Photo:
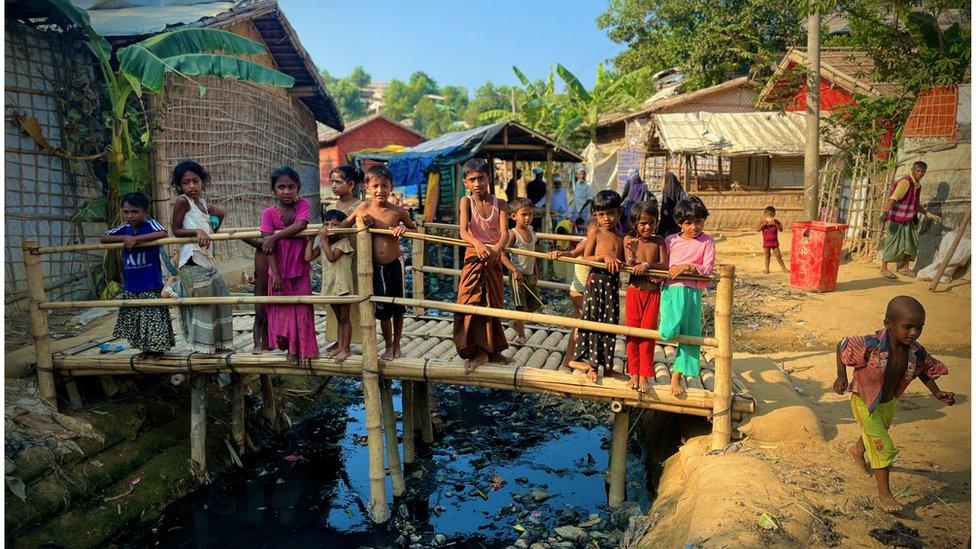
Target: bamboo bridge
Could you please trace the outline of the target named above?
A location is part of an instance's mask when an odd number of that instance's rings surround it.
[[[215,373],[231,373],[232,439],[239,453],[245,450],[244,375],[259,374],[266,415],[273,421],[277,416],[271,375],[342,376],[361,378],[365,405],[370,485],[370,514],[375,523],[385,522],[390,514],[384,476],[390,475],[395,498],[405,492],[403,464],[415,463],[417,432],[427,444],[433,442],[429,383],[437,383],[560,395],[609,404],[614,414],[609,472],[609,506],[614,509],[625,501],[626,448],[630,408],[643,408],[706,417],[712,422],[712,449],[720,450],[728,446],[733,422],[755,411],[755,402],[742,380],[732,374],[731,314],[733,299],[734,266],[718,265],[714,336],[707,337],[679,336],[662,345],[657,331],[549,315],[441,302],[424,298],[424,273],[457,277],[459,270],[425,265],[425,244],[436,244],[462,250],[465,242],[428,231],[457,231],[457,225],[427,223],[403,236],[412,240],[413,297],[393,298],[372,296],[371,234],[390,234],[390,230],[368,229],[359,219],[356,228],[335,230],[331,233],[355,235],[358,294],[343,296],[243,296],[130,300],[48,301],[43,284],[41,256],[55,252],[121,249],[122,244],[82,244],[43,248],[32,242],[23,243],[39,393],[57,407],[56,380],[60,382],[73,406],[82,405],[74,379],[84,376],[187,374],[190,379],[191,468],[198,476],[206,475],[206,380]],[[77,308],[224,304],[247,305],[259,304],[306,303],[323,310],[325,304],[352,303],[358,319],[359,342],[352,347],[353,355],[342,362],[320,357],[294,364],[280,351],[250,354],[253,312],[235,311],[233,352],[211,355],[187,352],[177,331],[177,345],[160,359],[135,361],[136,349],[102,355],[95,340],[53,354],[46,311],[59,308]],[[592,383],[562,365],[570,330],[578,328],[618,335],[613,369],[624,372],[624,336],[631,335],[656,339],[654,381],[647,392],[639,393],[618,378],[606,375],[600,383]],[[526,322],[527,342],[511,344],[504,354],[513,361],[507,365],[488,363],[467,374],[453,344],[451,317],[428,315],[429,310],[476,314]],[[716,348],[713,361],[704,363],[699,378],[688,378],[685,394],[675,397],[669,392],[670,369],[674,356],[674,344],[681,342]],[[413,312],[405,317],[402,347],[405,358],[380,359],[383,348],[374,314],[376,302],[399,303]],[[400,379],[403,385],[402,462],[391,393],[391,379]],[[231,229],[211,235],[213,241],[261,237],[254,229]],[[328,311],[316,310],[319,348],[325,348]],[[540,241],[577,241],[580,237],[539,233]],[[145,245],[166,245],[193,242],[196,238],[165,238]],[[545,253],[508,249],[512,253],[549,260]],[[540,280],[540,287],[568,290],[570,285]],[[580,259],[562,258],[555,261],[599,266]],[[318,227],[312,224],[300,235],[315,236]],[[512,343],[514,331],[509,327],[506,333]]]

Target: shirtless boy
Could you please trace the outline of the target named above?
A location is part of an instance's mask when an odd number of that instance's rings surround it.
[[[398,240],[408,229],[415,230],[416,226],[405,209],[389,202],[393,187],[391,171],[385,166],[372,166],[365,172],[365,187],[369,200],[363,202],[338,226],[346,228],[354,225],[356,217],[362,217],[367,227],[392,230],[393,236],[377,234],[372,235],[372,258],[374,263],[373,280],[373,292],[375,296],[394,297],[404,297],[404,266]],[[376,303],[376,318],[381,321],[381,331],[386,346],[381,358],[385,360],[403,357],[400,345],[406,308],[402,305],[383,303]]]

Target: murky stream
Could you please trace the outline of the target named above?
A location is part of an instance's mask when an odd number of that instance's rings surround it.
[[[429,448],[421,448],[421,460],[406,470],[408,493],[393,505],[393,517],[388,525],[376,528],[368,518],[368,467],[364,413],[356,379],[332,379],[332,398],[321,404],[313,418],[296,426],[286,437],[245,461],[245,467],[222,475],[211,484],[170,505],[158,523],[118,540],[121,546],[137,547],[405,547],[409,546],[504,547],[523,539],[519,545],[541,542],[566,547],[595,542],[603,548],[618,545],[629,514],[607,513],[604,472],[607,467],[610,432],[605,407],[565,399],[482,389],[434,386],[434,409],[443,421],[443,432]],[[628,468],[628,498],[646,510],[651,498],[638,447],[632,443]],[[394,383],[395,408],[400,411],[399,384]]]

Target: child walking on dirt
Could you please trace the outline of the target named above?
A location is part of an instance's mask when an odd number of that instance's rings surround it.
[[[324,212],[322,226],[319,230],[320,247],[313,247],[313,240],[309,239],[305,249],[305,260],[311,262],[321,254],[324,258],[322,272],[322,295],[353,295],[353,270],[352,259],[354,249],[345,235],[329,235],[329,229],[333,228],[346,219],[346,214],[337,208]],[[351,304],[332,304],[331,307],[336,317],[337,325],[337,344],[327,352],[326,356],[340,362],[344,361],[350,354],[352,327],[350,321]]]
[[[657,206],[649,202],[639,202],[631,209],[629,221],[629,234],[624,239],[624,250],[626,262],[632,269],[626,293],[625,313],[627,326],[653,330],[657,329],[661,294],[659,278],[644,273],[649,270],[668,270],[668,261],[664,238],[656,235],[658,216]],[[655,343],[653,339],[628,336],[626,340],[627,370],[630,377],[628,386],[642,393],[648,391],[648,379],[654,378],[654,357]]]
[[[271,281],[268,294],[290,296],[311,295],[310,265],[304,255],[307,237],[295,237],[299,233],[306,229],[309,221],[310,207],[308,201],[300,196],[301,186],[299,175],[291,167],[280,167],[272,173],[270,181],[277,203],[263,210],[260,229],[263,236],[262,252],[268,255]],[[292,360],[302,360],[319,356],[313,305],[307,304],[271,304],[268,308],[268,339],[273,347],[285,351]]]
[[[485,307],[504,308],[503,275],[504,247],[510,237],[507,230],[508,205],[489,193],[489,165],[484,159],[472,158],[463,165],[463,181],[469,196],[462,197],[459,205],[461,238],[472,246],[466,248],[458,286],[457,303]],[[459,356],[465,360],[465,371],[470,372],[487,361],[506,364],[511,361],[501,353],[509,347],[499,318],[470,314],[455,313],[453,338]]]
[[[404,265],[399,244],[400,237],[408,230],[413,230],[417,228],[406,209],[389,201],[393,191],[392,174],[386,166],[374,165],[365,172],[365,185],[369,200],[360,203],[346,219],[338,225],[343,228],[351,227],[360,216],[367,227],[392,230],[392,235],[372,234],[373,288],[374,296],[404,298]],[[375,316],[380,322],[385,348],[381,358],[385,360],[403,357],[400,345],[403,328],[403,320],[406,309],[402,304],[377,303]]]
[[[155,220],[147,217],[150,201],[146,195],[140,192],[125,194],[121,200],[124,223],[116,228],[108,230],[100,239],[102,243],[123,243],[123,289],[120,299],[160,299],[163,286],[161,266],[161,251],[159,246],[134,247],[140,243],[154,241],[168,236],[166,229]],[[120,308],[113,336],[126,338],[131,346],[142,351],[134,360],[157,359],[176,344],[168,307],[141,306]]]
[[[897,461],[898,452],[888,432],[898,400],[912,380],[919,377],[935,398],[949,406],[955,404],[955,393],[941,390],[935,380],[949,372],[945,364],[933,357],[917,342],[925,324],[925,311],[920,302],[910,296],[897,296],[888,303],[884,321],[884,328],[871,335],[846,337],[838,343],[836,351],[837,377],[833,384],[834,392],[842,395],[850,387],[852,412],[862,434],[848,450],[859,467],[874,475],[878,489],[880,506],[886,512],[897,513],[903,506],[892,495],[889,482],[890,466]],[[854,369],[852,383],[848,383],[847,367]]]
[[[592,269],[587,280],[584,296],[582,318],[591,321],[613,324],[619,324],[619,270],[624,257],[624,242],[616,229],[622,212],[620,195],[614,191],[604,190],[596,194],[592,203],[593,216],[597,223],[589,227],[583,259],[604,262],[606,267],[599,269]],[[568,363],[571,368],[584,371],[589,380],[595,382],[602,379],[604,372],[612,370],[615,345],[615,334],[585,330],[579,330],[574,359]]]
[[[538,279],[535,258],[514,254],[504,254],[500,257],[511,273],[510,277],[513,300],[518,311],[535,312],[543,306],[539,296]],[[510,205],[512,216],[516,223],[516,227],[509,231],[508,248],[530,251],[535,251],[537,239],[536,234],[531,225],[533,212],[531,201],[523,196],[514,199]],[[516,333],[515,343],[522,344],[526,343],[525,325],[523,321],[516,320],[512,322]]]
[[[778,237],[778,233],[783,231],[783,225],[776,217],[776,210],[774,206],[770,205],[764,209],[764,213],[759,223],[757,230],[762,233],[763,241],[764,260],[765,262],[764,273],[769,274],[769,270],[771,255],[775,255],[776,259],[784,273],[790,272],[785,266],[781,253]]]
[[[669,235],[665,240],[668,258],[668,275],[671,280],[667,281],[661,297],[659,331],[662,340],[670,340],[679,335],[700,336],[702,319],[702,294],[709,282],[702,280],[676,280],[678,276],[685,274],[710,275],[714,269],[715,255],[715,246],[713,238],[702,231],[709,212],[699,197],[693,196],[679,202],[674,210],[674,217],[681,230],[678,234]],[[680,342],[672,369],[670,389],[673,395],[677,396],[683,393],[681,376],[697,377],[700,372],[700,346]]]

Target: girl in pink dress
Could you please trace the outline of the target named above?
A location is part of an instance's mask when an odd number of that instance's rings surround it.
[[[310,210],[308,201],[300,196],[300,180],[298,175],[291,167],[282,167],[274,171],[271,177],[271,184],[277,203],[263,210],[261,224],[263,241],[261,253],[268,253],[270,282],[267,295],[311,295],[310,263],[303,258],[307,237],[294,237],[308,226]],[[319,356],[316,338],[314,308],[310,304],[274,304],[268,306],[268,340],[272,347],[285,351],[290,358],[301,360]]]

